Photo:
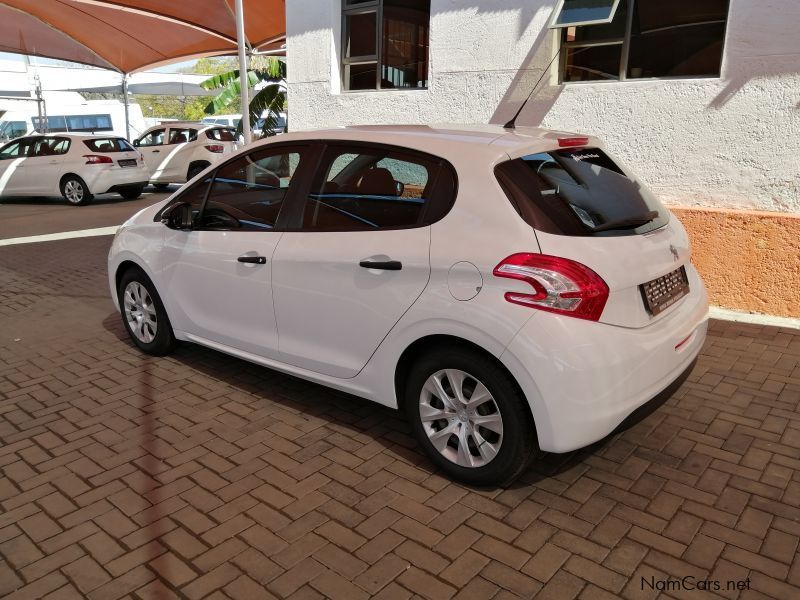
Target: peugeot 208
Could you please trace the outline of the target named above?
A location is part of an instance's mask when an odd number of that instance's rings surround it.
[[[706,336],[708,296],[691,260],[686,230],[652,194],[594,138],[537,129],[489,127],[368,126],[289,134],[248,147],[200,174],[165,201],[144,210],[119,227],[108,260],[110,288],[133,343],[148,354],[164,355],[182,339],[406,411],[420,444],[434,463],[453,477],[477,485],[504,484],[524,470],[535,448],[562,454],[598,441],[670,394],[689,373]]]

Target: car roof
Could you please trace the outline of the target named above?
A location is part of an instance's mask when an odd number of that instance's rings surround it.
[[[462,154],[466,149],[492,157],[501,158],[507,155],[513,158],[538,151],[544,151],[559,147],[559,138],[587,137],[587,145],[600,145],[596,138],[575,133],[531,127],[518,127],[514,129],[506,129],[500,125],[466,124],[442,124],[438,125],[365,125],[294,132],[282,135],[280,141],[320,139],[375,143],[401,146],[451,159]]]

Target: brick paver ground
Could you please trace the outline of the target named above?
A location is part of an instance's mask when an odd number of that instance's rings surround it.
[[[671,589],[664,598],[800,598],[800,406],[800,334],[795,330],[716,322],[693,376],[665,406],[629,431],[592,448],[565,456],[545,456],[510,489],[476,490],[449,482],[415,451],[407,426],[393,411],[188,344],[166,359],[147,358],[130,346],[109,300],[104,279],[108,237],[0,248],[0,596],[10,598],[227,598],[483,598],[649,598],[658,595],[643,580],[660,587],[669,578],[722,583],[718,592]],[[749,581],[749,590],[726,590],[727,581]]]

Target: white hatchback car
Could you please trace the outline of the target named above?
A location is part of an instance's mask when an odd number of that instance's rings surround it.
[[[126,199],[138,198],[147,183],[149,175],[140,153],[123,138],[116,137],[58,133],[50,135],[32,135],[13,140],[0,148],[0,196],[62,196],[72,205],[84,205],[90,202],[96,194],[116,192]]]
[[[142,152],[146,164],[150,172],[150,181],[159,189],[165,188],[171,183],[183,183],[191,179],[209,166],[218,162],[237,149],[237,145],[234,130],[227,127],[194,122],[172,122],[149,128],[144,134],[132,143]]]
[[[508,483],[526,467],[534,449],[563,453],[594,443],[662,403],[690,373],[706,336],[708,306],[705,288],[690,260],[689,240],[680,222],[594,139],[533,128],[385,126],[293,133],[249,147],[201,175],[164,202],[142,211],[121,226],[111,247],[108,264],[110,289],[132,340],[144,353],[165,354],[183,339],[406,411],[422,447],[439,467],[461,481],[482,485]]]

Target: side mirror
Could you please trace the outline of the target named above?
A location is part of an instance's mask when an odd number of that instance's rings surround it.
[[[140,145],[140,141],[138,140],[134,140],[132,143],[134,147],[139,147]]]
[[[404,185],[403,183],[399,181],[395,181],[396,189],[396,196],[401,197],[403,197],[402,196],[404,192]]]
[[[173,230],[189,231],[193,229],[193,222],[192,207],[189,203],[183,202],[177,202],[162,212],[161,219],[161,223]]]

